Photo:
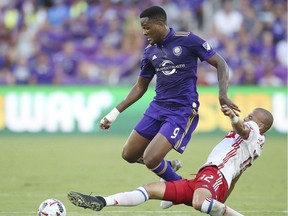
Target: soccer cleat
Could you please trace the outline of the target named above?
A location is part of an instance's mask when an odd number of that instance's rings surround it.
[[[177,160],[172,160],[171,163],[171,165],[173,169],[175,172],[179,170],[182,167],[181,162],[182,161],[175,159]],[[160,207],[163,209],[165,209],[169,208],[174,204],[170,201],[161,201],[160,203]],[[160,181],[165,181],[164,179],[160,178]]]
[[[104,204],[103,201],[98,198],[94,196],[82,194],[78,192],[71,192],[68,194],[68,198],[70,202],[79,207],[88,208],[95,211],[100,211],[105,206],[105,202]]]
[[[177,160],[172,160],[171,163],[172,167],[175,172],[177,171],[182,167],[181,162],[182,161],[175,159]]]

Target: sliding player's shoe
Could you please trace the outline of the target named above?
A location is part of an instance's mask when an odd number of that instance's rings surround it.
[[[94,196],[82,194],[78,192],[71,192],[68,194],[68,198],[70,202],[79,207],[88,208],[95,211],[100,211],[105,205],[105,203],[100,199]]]
[[[173,169],[175,172],[179,170],[182,166],[181,165],[181,161],[176,159],[177,160],[172,160],[171,163],[171,165]],[[170,201],[161,201],[160,203],[160,207],[163,209],[165,209],[169,208],[174,204]],[[160,178],[160,181],[165,181],[164,179]]]

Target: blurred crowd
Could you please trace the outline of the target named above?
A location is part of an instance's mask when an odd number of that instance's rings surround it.
[[[126,84],[134,83],[139,71],[139,66],[142,54],[147,42],[143,36],[138,16],[143,9],[153,4],[161,5],[168,13],[168,24],[176,30],[183,31],[191,31],[207,40],[214,49],[224,57],[230,68],[230,81],[232,85],[246,85],[283,86],[287,85],[287,52],[288,48],[287,39],[287,0],[160,0],[20,0],[1,0],[0,5],[0,84],[12,85],[19,84],[62,84],[66,85],[81,84]],[[204,62],[200,62],[198,72],[198,81],[200,85],[216,85],[218,80],[214,69]]]

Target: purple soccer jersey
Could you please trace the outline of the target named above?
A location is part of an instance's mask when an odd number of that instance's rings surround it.
[[[176,32],[170,28],[170,32],[162,42],[146,48],[141,64],[141,69],[140,76],[152,79],[156,73],[157,78],[156,83],[156,95],[140,121],[134,129],[144,137],[150,140],[159,132],[166,137],[176,151],[183,153],[191,137],[191,135],[197,126],[199,118],[197,111],[199,107],[198,94],[196,86],[197,80],[197,67],[198,59],[202,60],[207,60],[215,54],[215,51],[211,48],[207,42],[195,35],[189,32]]]
[[[195,35],[190,32],[175,32],[171,27],[170,32],[162,42],[148,47],[145,50],[143,58],[141,62],[141,69],[140,76],[148,78],[153,78],[156,73],[157,78],[156,85],[156,95],[154,99],[159,102],[169,102],[178,103],[187,106],[192,106],[197,109],[199,105],[198,98],[198,94],[196,86],[197,80],[197,68],[198,58],[202,61],[208,59],[213,56],[215,52],[206,41]]]

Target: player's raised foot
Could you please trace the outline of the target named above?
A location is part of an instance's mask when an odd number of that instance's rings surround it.
[[[177,160],[172,160],[171,163],[172,167],[175,172],[177,171],[182,167],[181,162],[182,161],[175,159]]]
[[[182,167],[181,162],[182,161],[175,159],[177,160],[172,160],[171,163],[171,165],[174,171],[177,171]],[[173,204],[171,201],[170,201],[161,201],[160,204],[160,208],[165,209],[169,208],[174,205]],[[164,179],[160,178],[160,181],[165,181]]]
[[[82,194],[78,192],[71,192],[68,194],[68,198],[70,202],[79,207],[88,208],[95,211],[100,211],[105,205],[105,203],[100,199],[94,196]]]

